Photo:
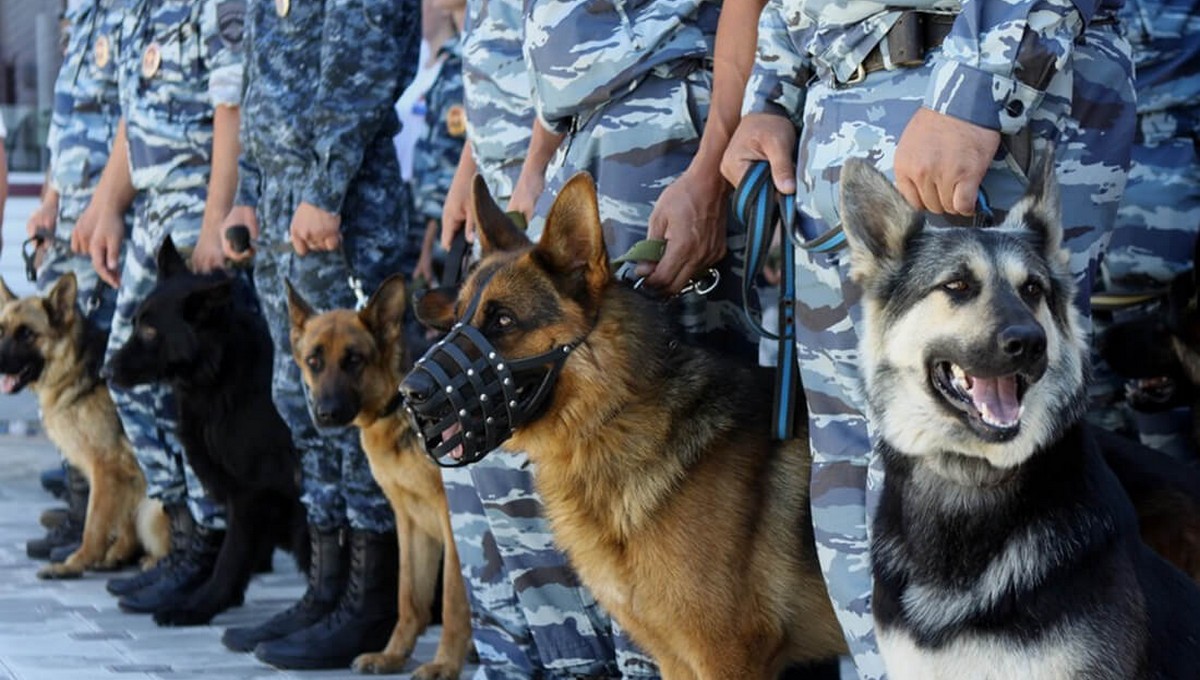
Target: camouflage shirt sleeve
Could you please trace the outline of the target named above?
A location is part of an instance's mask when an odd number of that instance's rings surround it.
[[[368,143],[388,127],[397,128],[394,103],[410,77],[415,56],[410,54],[411,34],[419,35],[419,4],[414,0],[327,0],[320,46],[320,69],[312,115],[315,159],[301,196],[302,200],[330,213],[339,213],[349,184],[358,172]]]
[[[744,96],[743,113],[768,113],[786,116],[799,128],[802,122],[807,82],[811,75],[811,66],[802,40],[809,21],[802,12],[796,11],[790,18],[786,15],[782,0],[769,0],[759,19],[757,56]]]
[[[1012,134],[1026,126],[1032,113],[1039,105],[1052,78],[1068,61],[1075,41],[1100,4],[1096,0],[965,0],[939,55],[935,59],[933,73],[925,98],[925,105],[933,110],[1006,134]]]
[[[226,106],[238,107],[241,103],[244,54],[242,47],[245,15],[245,0],[210,0],[203,5],[200,21],[205,60],[209,67],[208,92],[213,107]]]

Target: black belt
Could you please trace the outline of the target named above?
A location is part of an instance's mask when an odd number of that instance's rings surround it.
[[[839,84],[849,85],[861,82],[867,74],[893,67],[911,68],[923,65],[927,54],[940,46],[951,31],[956,15],[952,14],[941,14],[919,11],[904,11],[885,36],[864,58],[850,78]]]

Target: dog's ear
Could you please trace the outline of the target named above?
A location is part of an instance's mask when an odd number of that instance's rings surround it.
[[[454,288],[442,287],[443,288],[428,289],[416,297],[414,309],[415,316],[421,323],[429,328],[440,331],[449,331],[455,320],[455,312],[456,292]]]
[[[605,244],[594,182],[588,173],[578,173],[567,181],[556,198],[547,218],[543,233],[534,251],[535,255],[552,270],[561,274],[581,272],[592,299],[596,298],[610,279],[609,261]]]
[[[902,255],[905,244],[910,237],[921,230],[924,222],[922,214],[910,206],[888,178],[864,159],[848,159],[841,170],[840,189],[842,227],[851,253],[851,270],[856,278],[868,277],[877,272],[881,264],[898,259]]]
[[[218,280],[189,292],[185,300],[184,307],[185,316],[189,319],[200,322],[210,319],[215,313],[228,307],[232,304],[233,296],[233,277]]]
[[[359,313],[359,318],[380,343],[383,347],[389,347],[398,342],[403,332],[403,319],[407,305],[407,291],[404,276],[400,274],[393,274],[383,281],[378,288],[371,296],[366,305]]]
[[[473,182],[471,196],[471,209],[477,233],[481,241],[483,255],[496,251],[511,251],[530,245],[529,239],[494,201],[482,176],[476,175]]]
[[[311,318],[317,314],[311,306],[294,288],[290,281],[285,279],[285,283],[290,321],[290,341],[294,350],[307,322]]]
[[[1003,225],[1007,228],[1024,229],[1032,232],[1044,256],[1051,262],[1066,263],[1067,256],[1062,247],[1063,233],[1059,186],[1054,167],[1054,150],[1047,150],[1036,162],[1030,173],[1030,183],[1025,195],[1009,212]]]
[[[44,304],[51,323],[55,327],[64,328],[73,322],[76,313],[77,291],[77,280],[74,272],[67,272],[58,280],[46,296]]]
[[[189,271],[187,263],[179,252],[174,243],[172,237],[166,236],[158,253],[157,260],[157,265],[160,278],[164,279],[172,277]]]
[[[1,276],[0,279],[0,304],[2,304],[17,300],[18,296],[11,291]]]

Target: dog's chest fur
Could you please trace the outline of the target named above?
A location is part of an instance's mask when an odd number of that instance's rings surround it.
[[[1132,512],[1103,502],[1121,492],[1099,459],[1094,443],[1076,426],[1066,437],[987,487],[970,486],[934,473],[925,459],[920,461],[883,447],[888,480],[876,521],[872,555],[875,584],[873,607],[881,650],[895,677],[1050,678],[1082,673],[1084,677],[1136,677],[1146,628],[1105,623],[1145,620],[1145,611],[1132,562],[1114,543],[1134,531]],[[979,461],[958,461],[967,467]]]

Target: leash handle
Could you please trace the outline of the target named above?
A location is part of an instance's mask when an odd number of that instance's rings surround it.
[[[790,245],[795,239],[796,206],[794,195],[780,195],[774,187],[767,161],[759,161],[753,164],[732,196],[734,216],[746,227],[745,273],[743,277],[743,312],[753,328],[764,337],[777,342],[777,353],[772,420],[772,438],[781,441],[797,436],[795,412],[799,399],[799,371],[795,330],[795,288],[796,252]],[[789,237],[781,246],[781,275],[778,308],[778,328],[773,332],[764,328],[751,312],[749,303],[753,281],[765,265],[778,221]],[[836,249],[835,236],[844,244],[844,238],[839,228],[834,236],[826,235],[812,242],[812,250]]]
[[[462,280],[466,272],[468,251],[465,232],[464,228],[455,234],[445,259],[440,282],[441,287],[456,287]]]

